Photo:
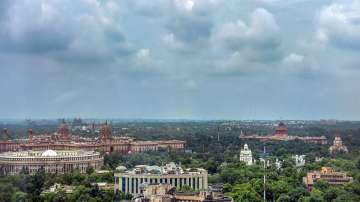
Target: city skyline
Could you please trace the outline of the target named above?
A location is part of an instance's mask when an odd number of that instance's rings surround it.
[[[360,120],[360,81],[359,60],[360,42],[360,1],[319,0],[315,2],[308,0],[246,0],[242,1],[208,0],[103,1],[91,0],[72,1],[68,0],[56,1],[5,0],[0,2],[0,91],[2,96],[0,110],[0,119],[30,119],[76,117],[135,119],[236,120],[316,120],[322,119]]]

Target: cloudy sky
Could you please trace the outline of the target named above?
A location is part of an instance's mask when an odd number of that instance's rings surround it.
[[[65,117],[120,118],[175,118],[198,119],[315,119],[328,118],[360,120],[360,1],[300,0],[118,0],[0,0],[0,118],[52,118]]]

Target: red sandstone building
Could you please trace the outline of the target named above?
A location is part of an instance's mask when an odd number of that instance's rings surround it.
[[[253,139],[265,142],[266,141],[283,141],[298,140],[302,141],[306,143],[325,144],[327,144],[327,138],[324,136],[318,136],[320,137],[315,136],[311,137],[312,136],[289,136],[288,134],[288,130],[286,126],[283,122],[280,122],[277,127],[274,135],[263,135],[265,136],[258,135],[245,135],[241,134],[239,139],[246,139],[244,140]]]
[[[98,138],[84,138],[72,135],[67,124],[62,123],[57,133],[49,135],[40,135],[34,136],[31,129],[28,130],[28,139],[20,139],[10,140],[8,132],[5,128],[1,138],[6,140],[0,140],[0,152],[31,150],[46,150],[50,149],[55,150],[94,150],[104,152],[117,152],[127,154],[149,151],[156,151],[160,148],[167,148],[177,150],[183,150],[187,142],[179,140],[144,141],[137,141],[129,137],[113,137],[111,127],[106,123],[102,124],[100,130],[100,134]]]

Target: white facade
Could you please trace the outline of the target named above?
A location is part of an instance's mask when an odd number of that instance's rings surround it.
[[[281,169],[282,165],[282,161],[281,161],[277,158],[276,157],[275,165],[277,169],[277,170]]]
[[[243,149],[241,149],[240,154],[240,160],[241,162],[245,162],[247,166],[248,165],[252,165],[254,162],[253,163],[252,151],[249,149],[247,144],[245,144]]]
[[[170,163],[160,167],[159,166],[137,165],[134,169],[130,170],[126,170],[119,173],[114,173],[115,179],[115,189],[124,192],[124,193],[139,194],[142,192],[142,188],[147,184],[169,184],[175,187],[180,188],[184,185],[190,186],[193,190],[202,190],[207,189],[208,185],[208,175],[206,170],[201,168],[189,169],[183,169],[179,166],[174,163]]]
[[[292,157],[295,161],[295,163],[296,167],[300,167],[305,165],[306,161],[305,163],[305,155],[293,155]]]
[[[99,170],[103,164],[103,159],[102,155],[98,152],[93,151],[75,150],[48,150],[44,151],[30,151],[10,152],[0,153],[0,174],[5,175],[15,175],[21,173],[19,172],[27,170],[31,174],[35,174],[39,169],[43,169],[47,173],[57,173],[62,174],[70,172],[74,169],[79,169],[80,173],[85,173],[87,168],[91,166],[96,170]]]

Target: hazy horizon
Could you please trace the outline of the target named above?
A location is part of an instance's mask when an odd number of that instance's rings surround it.
[[[359,122],[360,120],[356,120],[334,119],[218,119],[214,118],[204,119],[188,118],[190,119],[184,118],[123,118],[105,117],[101,118],[81,117],[61,117],[57,118],[0,118],[0,121],[25,121],[29,120],[34,121],[43,121],[41,120],[50,121],[60,121],[64,120],[66,122],[72,121],[75,119],[80,119],[86,122],[86,121],[90,120],[105,121],[124,121],[124,122],[128,121],[161,122],[179,122],[184,121],[188,122],[195,121],[203,122],[210,121],[244,121],[244,122],[248,121],[271,122],[278,122],[285,121],[283,122],[296,121],[303,121],[307,122],[318,121],[333,121],[348,122],[346,121],[353,122]]]
[[[44,0],[2,0],[0,4],[0,118],[43,118],[82,117],[134,119],[235,120],[317,120],[321,119],[360,120],[360,22],[360,2],[355,0],[292,0],[153,0],[110,1],[90,0],[77,1],[63,0],[48,1]]]

